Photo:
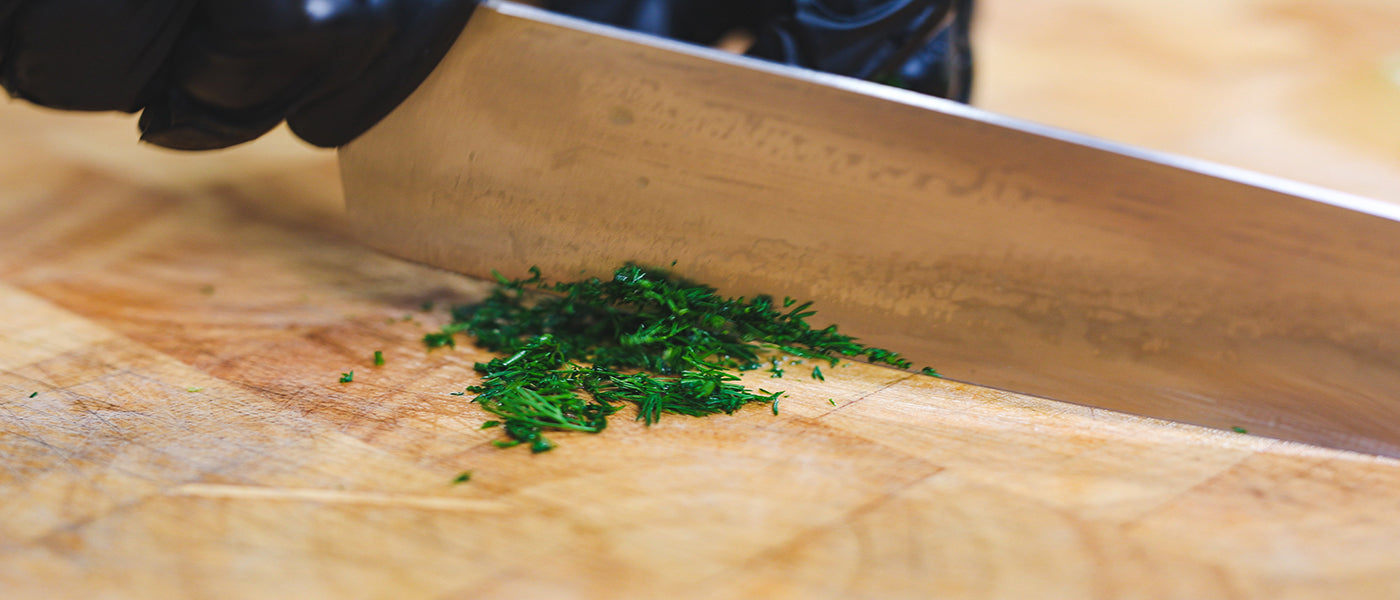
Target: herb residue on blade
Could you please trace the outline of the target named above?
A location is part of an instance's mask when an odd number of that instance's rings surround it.
[[[476,344],[505,356],[475,366],[484,376],[483,382],[466,390],[478,395],[472,400],[500,419],[486,425],[502,427],[506,437],[497,446],[527,445],[536,453],[555,447],[543,434],[547,431],[599,432],[606,427],[607,418],[628,402],[638,406],[638,418],[651,425],[667,413],[696,416],[733,412],[750,403],[776,403],[782,392],[752,391],[737,383],[740,371],[759,369],[766,361],[777,378],[782,372],[774,355],[781,353],[838,364],[840,357],[863,357],[873,362],[908,368],[909,362],[891,351],[863,346],[832,326],[814,330],[805,320],[813,315],[810,303],[798,304],[789,298],[777,304],[771,297],[724,298],[712,288],[675,278],[665,272],[631,265],[618,269],[610,280],[594,278],[568,283],[547,283],[535,267],[530,278],[509,280],[497,274],[498,286],[484,303],[454,307],[451,324],[423,338],[428,347],[455,346],[455,335],[464,331],[476,338]]]

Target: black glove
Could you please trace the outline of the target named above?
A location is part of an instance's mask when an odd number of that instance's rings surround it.
[[[255,139],[285,119],[295,133],[317,146],[338,146],[350,141],[393,109],[426,77],[463,28],[477,2],[467,0],[0,0],[0,83],[13,95],[53,109],[143,111],[140,121],[143,140],[180,150],[220,148]]]
[[[14,96],[57,109],[139,111],[143,140],[179,150],[220,148],[252,140],[286,120],[294,132],[315,145],[331,147],[349,142],[392,110],[425,78],[462,30],[478,0],[0,0],[0,83]],[[747,29],[757,36],[751,55],[827,71],[885,81],[940,96],[966,98],[969,71],[966,28],[970,0],[554,0],[551,9],[697,43],[711,43],[731,29]]]
[[[744,30],[756,37],[748,55],[818,70],[882,82],[937,96],[966,102],[970,94],[972,71],[969,31],[973,0],[549,0],[545,6],[558,12],[626,28],[701,44],[713,44],[729,31]]]

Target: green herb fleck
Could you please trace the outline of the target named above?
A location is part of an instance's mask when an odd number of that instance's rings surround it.
[[[385,363],[385,359],[382,351],[375,351],[373,357],[373,362],[374,366],[383,366]]]
[[[820,366],[817,366],[813,368],[812,374],[812,378],[821,381],[825,381],[824,376],[821,371]]]
[[[480,429],[487,429],[497,427],[501,425],[501,422],[497,420],[487,420],[481,425]]]
[[[1248,434],[1247,430],[1243,427],[1239,426],[1235,426],[1230,429],[1235,432],[1241,434]]]
[[[37,397],[38,393],[37,390],[36,392],[32,392],[29,396],[29,398],[33,398]]]
[[[342,373],[339,379],[339,383],[348,383],[353,382],[354,376],[353,370],[345,373]]]
[[[205,389],[202,387],[188,387],[185,391],[192,393],[197,393],[202,391]]]
[[[816,329],[808,324],[812,304],[785,299],[780,306],[769,296],[730,298],[719,296],[713,288],[675,278],[662,271],[631,265],[618,269],[611,279],[590,278],[569,283],[547,283],[536,267],[527,278],[511,280],[495,272],[497,287],[482,304],[453,307],[451,324],[423,338],[428,348],[454,347],[456,333],[473,335],[478,345],[503,356],[476,365],[484,380],[466,390],[477,395],[472,401],[499,418],[506,439],[494,442],[501,448],[525,444],[538,453],[555,447],[543,434],[556,431],[602,432],[609,418],[626,404],[636,405],[639,420],[652,425],[664,414],[698,416],[733,412],[750,403],[769,403],[775,413],[781,392],[751,391],[738,383],[738,372],[759,369],[767,362],[775,377],[783,373],[775,354],[839,363],[840,358],[859,358],[909,369],[909,362],[891,351],[861,345],[832,326]]]
[[[938,378],[942,378],[942,374],[939,374],[937,370],[931,367],[925,367],[921,369],[920,373],[924,375]]]
[[[834,399],[828,399],[829,404],[833,406],[836,406],[837,404]]]
[[[472,477],[472,471],[464,471],[453,479],[453,485],[465,483],[470,481]]]
[[[427,333],[422,340],[429,349],[437,348],[446,346],[455,348],[455,331],[451,331],[444,329],[444,331]]]

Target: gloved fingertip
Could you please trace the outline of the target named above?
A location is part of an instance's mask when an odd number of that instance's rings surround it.
[[[345,145],[375,125],[406,99],[428,76],[457,40],[478,4],[476,0],[423,2],[415,10],[403,16],[397,41],[372,64],[362,70],[354,84],[333,89],[294,108],[286,118],[290,130],[304,141],[319,147],[331,148]]]
[[[138,121],[141,141],[170,149],[191,151],[221,149],[251,141],[267,133],[278,124],[280,120],[240,118],[234,119],[221,118],[212,111],[201,109],[188,102],[177,101],[152,103],[142,113]]]

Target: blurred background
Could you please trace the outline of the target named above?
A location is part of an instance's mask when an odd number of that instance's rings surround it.
[[[988,110],[1099,137],[1241,167],[1371,197],[1400,202],[1400,3],[1393,0],[1042,0],[981,0],[976,25],[977,78],[973,104]],[[322,171],[327,186],[334,186],[333,153],[306,147],[282,131],[245,147],[211,154],[180,154],[137,144],[134,119],[126,116],[58,114],[12,101],[0,104],[0,151],[35,165],[38,156],[103,170],[114,170],[137,180],[177,188],[271,171],[306,170]],[[339,190],[324,189],[313,195],[334,202]],[[13,160],[1,183],[20,176]]]
[[[1393,0],[1173,0],[984,0],[976,37],[980,77],[973,102],[982,108],[1122,142],[1205,159],[1400,203],[1400,3]]]

